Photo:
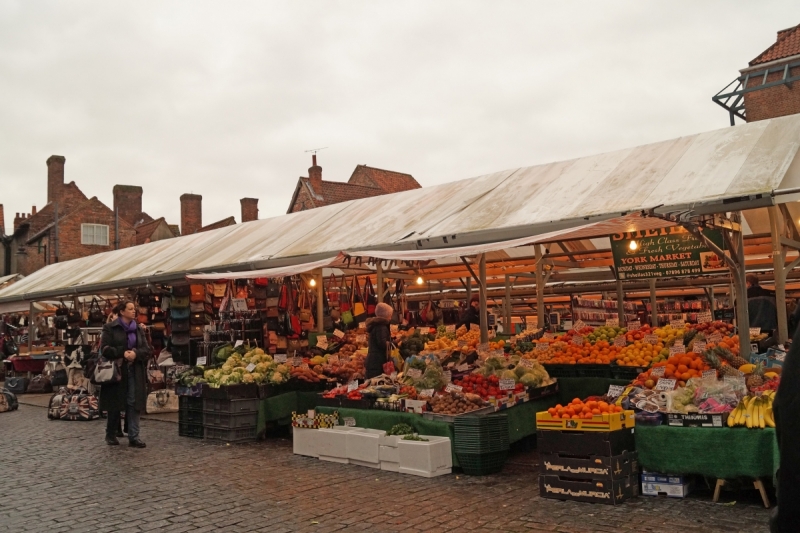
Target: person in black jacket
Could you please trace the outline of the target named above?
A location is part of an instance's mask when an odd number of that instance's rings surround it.
[[[456,329],[460,328],[463,324],[468,331],[473,323],[474,324],[479,326],[481,323],[479,297],[480,296],[476,295],[471,297],[470,305],[461,316],[459,321],[456,325]]]
[[[128,428],[129,446],[136,448],[145,448],[145,444],[139,437],[139,414],[145,409],[147,392],[146,387],[146,363],[152,355],[152,351],[143,332],[136,322],[136,308],[133,302],[124,301],[119,304],[119,318],[104,325],[101,338],[100,353],[106,359],[120,363],[122,379],[117,383],[101,385],[99,409],[108,412],[105,441],[109,445],[119,445],[116,435],[119,426],[120,412],[125,409]]]
[[[383,364],[388,361],[389,345],[391,339],[390,322],[393,312],[391,305],[380,303],[376,306],[375,313],[375,317],[367,319],[366,324],[366,328],[368,335],[368,351],[365,363],[366,378],[369,379],[383,374]]]

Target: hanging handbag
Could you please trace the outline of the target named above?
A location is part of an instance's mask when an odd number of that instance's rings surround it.
[[[204,302],[205,298],[205,286],[201,284],[191,284],[190,287],[190,302],[199,303]]]
[[[184,297],[189,298],[191,295],[191,287],[187,284],[183,284],[177,285],[172,286],[172,293],[173,297]]]
[[[88,315],[88,327],[102,327],[106,319],[106,315],[100,307],[99,303],[96,298],[93,298],[89,308]]]
[[[69,309],[67,316],[67,321],[68,325],[72,326],[76,326],[80,324],[82,316],[81,317],[81,312],[76,309]]]
[[[267,288],[265,285],[261,285],[255,284],[252,290],[252,295],[254,299],[263,300],[267,299]]]
[[[355,320],[359,322],[366,320],[367,316],[366,306],[365,306],[363,294],[359,285],[358,278],[354,275],[353,290],[353,315]]]
[[[344,275],[342,275],[340,284],[339,285],[339,291],[340,295],[339,300],[339,308],[343,313],[351,310],[352,305],[350,292],[345,280]]]
[[[100,355],[95,366],[91,381],[95,385],[113,384],[121,381],[121,371],[116,360],[109,360]]]
[[[300,293],[300,300],[298,304],[299,311],[298,315],[301,322],[309,322],[312,318],[312,314],[309,303],[309,299],[306,290],[302,290]]]
[[[173,331],[171,337],[171,343],[176,346],[185,346],[189,345],[190,341],[190,337],[188,330],[184,332],[179,332]]]
[[[365,299],[366,311],[368,315],[374,315],[378,299],[376,294],[370,277],[367,277],[364,291],[365,295]]]
[[[191,325],[190,328],[190,337],[203,337],[204,335],[204,330],[205,326],[203,325]]]
[[[221,298],[225,296],[227,288],[227,283],[213,283],[213,296],[217,298]]]
[[[185,320],[190,318],[191,314],[190,310],[187,306],[187,308],[170,308],[170,316],[172,320]]]
[[[192,314],[199,313],[204,313],[205,311],[205,303],[203,302],[191,302],[190,305],[190,311]]]
[[[344,298],[340,300],[341,321],[347,326],[348,326],[354,322],[354,316],[352,310],[352,295],[347,292],[347,288],[346,284],[344,280],[344,276],[342,276],[342,286],[344,287],[345,293]]]
[[[170,302],[170,310],[179,309],[188,309],[190,305],[190,300],[188,296],[184,297],[173,297]]]
[[[339,303],[339,293],[338,289],[333,289],[336,285],[336,280],[335,276],[331,273],[329,278],[328,285],[327,298],[330,303]]]
[[[174,334],[176,332],[180,333],[190,331],[190,323],[188,319],[173,320],[171,323],[171,330]]]
[[[279,298],[281,290],[281,285],[277,283],[273,282],[269,282],[266,287],[266,298]]]

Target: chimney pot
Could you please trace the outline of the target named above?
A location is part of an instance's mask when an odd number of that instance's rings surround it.
[[[47,202],[50,203],[59,201],[64,184],[64,174],[65,156],[51,155],[46,162],[48,169],[47,186]]]
[[[322,167],[317,165],[316,154],[312,154],[312,167],[308,168],[309,178],[309,182],[313,190],[318,194],[322,194]]]
[[[258,220],[258,199],[252,198],[243,198],[240,200],[241,206],[241,219],[242,223],[247,222]]]
[[[31,215],[35,215],[37,213],[37,209],[35,205],[33,207],[32,205]]]
[[[202,196],[193,194],[184,194],[180,197],[181,207],[181,235],[187,235],[195,233],[202,228]]]

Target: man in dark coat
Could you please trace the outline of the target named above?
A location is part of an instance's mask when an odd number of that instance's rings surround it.
[[[793,338],[792,347],[785,359],[781,374],[781,381],[773,405],[773,411],[776,424],[776,435],[780,453],[780,462],[777,487],[778,505],[771,526],[771,532],[776,533],[797,532],[800,527],[800,459],[800,409],[800,329]]]
[[[388,349],[391,339],[390,322],[393,311],[392,307],[384,303],[379,303],[376,307],[375,316],[366,320],[366,329],[368,336],[368,353],[365,362],[365,368],[366,378],[370,379],[384,373],[383,366],[388,360]]]
[[[103,326],[100,349],[103,357],[120,364],[122,378],[118,383],[101,385],[99,409],[108,412],[106,435],[106,443],[110,445],[119,445],[116,435],[121,411],[125,411],[130,446],[143,449],[146,445],[139,437],[139,415],[146,407],[146,365],[152,355],[152,351],[142,330],[136,323],[136,307],[131,301],[124,301],[119,306],[119,318]]]
[[[479,327],[481,323],[479,304],[479,296],[475,294],[471,299],[469,306],[461,316],[459,321],[456,325],[456,329],[463,325],[468,331],[473,323]]]

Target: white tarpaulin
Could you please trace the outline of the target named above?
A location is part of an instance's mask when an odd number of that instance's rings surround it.
[[[340,254],[334,257],[314,262],[300,264],[296,265],[249,271],[225,273],[197,274],[187,275],[186,279],[190,281],[203,281],[226,280],[245,279],[268,278],[278,278],[292,276],[310,272],[314,270],[339,264],[345,255]]]

